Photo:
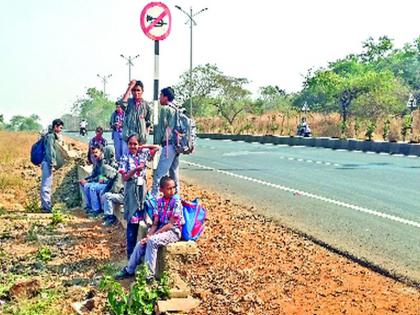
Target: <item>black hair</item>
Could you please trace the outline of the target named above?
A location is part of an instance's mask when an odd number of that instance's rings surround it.
[[[54,128],[56,126],[63,126],[64,128],[64,122],[60,119],[54,119],[52,123],[52,127]]]
[[[130,135],[129,135],[127,139],[127,144],[129,142],[131,138],[135,137],[137,140],[138,142],[139,138],[138,140],[138,135],[136,134],[132,134]]]
[[[103,152],[103,146],[100,144],[97,143],[91,146],[91,148],[92,152],[94,149],[98,149]]]
[[[103,132],[103,128],[100,126],[99,125],[96,129],[96,132]]]
[[[135,87],[136,86],[140,86],[144,92],[144,86],[142,81],[138,80],[137,79]]]
[[[172,177],[165,175],[167,176],[163,176],[160,180],[159,183],[159,187],[162,188],[164,188],[167,182],[171,181],[175,181],[174,180]]]
[[[175,97],[175,93],[173,89],[174,88],[168,87],[161,89],[161,91],[162,95],[168,98],[168,101],[171,102],[173,101]]]

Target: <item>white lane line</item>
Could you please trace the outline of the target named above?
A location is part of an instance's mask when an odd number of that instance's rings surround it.
[[[242,175],[237,174],[230,172],[217,169],[199,164],[185,161],[180,161],[183,163],[192,166],[213,171],[230,176],[246,180],[285,191],[315,199],[347,208],[357,211],[365,213],[386,219],[415,227],[420,228],[420,223],[418,222],[406,219],[393,215],[388,214],[378,211],[343,202],[329,198],[291,188],[286,186],[275,184],[261,180]]]

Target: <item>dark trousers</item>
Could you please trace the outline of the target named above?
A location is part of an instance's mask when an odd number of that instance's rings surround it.
[[[126,232],[127,250],[127,259],[130,259],[130,257],[136,245],[137,241],[139,226],[139,224],[136,224],[130,223],[128,221],[127,226]]]

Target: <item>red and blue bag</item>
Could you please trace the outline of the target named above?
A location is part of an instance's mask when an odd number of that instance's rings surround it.
[[[203,205],[201,205],[198,198],[194,199],[196,200],[190,201],[182,200],[183,210],[183,214],[185,222],[182,229],[182,239],[187,241],[190,240],[196,241],[201,235],[203,231],[206,217],[206,210]]]

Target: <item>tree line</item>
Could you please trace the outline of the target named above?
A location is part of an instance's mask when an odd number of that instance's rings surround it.
[[[275,84],[259,88],[258,95],[254,95],[245,87],[250,83],[249,79],[226,75],[216,65],[210,64],[196,66],[193,70],[191,81],[189,72],[183,73],[174,88],[177,96],[176,101],[190,112],[190,94],[192,98],[192,109],[194,117],[212,118],[216,116],[223,119],[232,132],[239,132],[233,127],[238,118],[247,115],[261,115],[269,113],[282,113],[284,119],[299,112],[305,102],[312,112],[326,114],[338,112],[341,118],[340,129],[344,133],[352,120],[353,124],[364,124],[374,129],[378,121],[387,121],[392,117],[408,115],[407,101],[410,94],[420,102],[420,36],[410,43],[405,44],[402,48],[395,48],[393,40],[385,35],[377,39],[369,38],[362,43],[361,51],[356,54],[351,54],[341,59],[329,62],[327,66],[309,70],[304,78],[302,88],[299,92],[289,93]],[[111,100],[96,88],[88,88],[85,96],[75,101],[69,114],[65,114],[61,117],[67,129],[77,129],[82,118],[86,118],[91,129],[100,126],[107,127],[110,116],[115,107],[115,100]],[[22,116],[16,116],[6,127],[15,130],[35,127]],[[37,123],[36,115],[31,115],[32,122]],[[410,122],[407,118],[406,128],[410,128]],[[0,126],[5,127],[4,121]]]

